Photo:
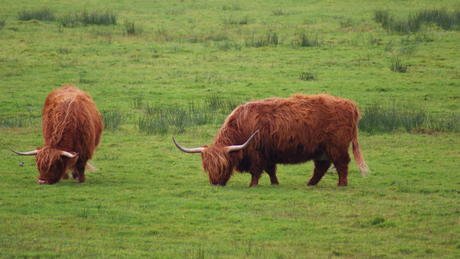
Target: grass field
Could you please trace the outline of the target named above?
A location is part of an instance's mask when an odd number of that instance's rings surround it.
[[[458,1],[220,1],[115,1],[108,3],[97,1],[0,1],[0,173],[0,258],[319,258],[460,258],[460,125],[460,18]],[[200,155],[183,154],[172,144],[171,133],[185,146],[209,145],[226,116],[238,105],[254,99],[290,96],[295,93],[311,94],[328,93],[355,101],[363,114],[359,141],[364,157],[373,174],[362,179],[353,160],[350,164],[349,186],[337,189],[337,173],[329,171],[317,187],[305,186],[314,169],[312,164],[278,166],[279,186],[270,186],[268,175],[263,175],[258,187],[249,188],[250,174],[235,174],[225,187],[212,187],[202,169]],[[100,171],[88,173],[84,185],[70,179],[51,186],[38,185],[34,157],[20,157],[10,152],[9,147],[26,152],[44,144],[41,129],[41,110],[48,92],[65,84],[74,84],[93,97],[106,125],[100,145],[92,162]]]

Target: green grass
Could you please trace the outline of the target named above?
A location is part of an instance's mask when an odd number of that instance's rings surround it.
[[[448,28],[436,21],[457,14],[458,2],[449,0],[409,2],[387,1],[327,2],[272,1],[263,3],[247,1],[163,1],[141,2],[54,1],[52,7],[33,1],[23,0],[2,5],[0,9],[0,173],[0,258],[11,258],[354,258],[456,258],[460,257],[459,195],[460,177],[458,173],[460,94],[460,60],[458,27]],[[328,172],[317,187],[305,186],[313,170],[313,163],[278,166],[279,186],[271,186],[265,174],[256,188],[249,188],[250,174],[235,174],[224,188],[212,187],[201,168],[201,156],[179,152],[172,142],[171,133],[183,145],[189,147],[209,145],[227,115],[238,105],[254,99],[290,96],[295,93],[312,94],[325,93],[353,100],[361,110],[359,143],[364,157],[373,174],[362,179],[354,162],[350,163],[349,187],[337,189],[338,173]],[[93,96],[106,128],[92,162],[100,171],[87,173],[87,184],[68,180],[49,186],[38,185],[34,158],[17,156],[8,149],[27,151],[43,145],[41,114],[44,100],[50,91],[70,82]],[[424,17],[417,30],[400,32],[383,27],[374,10],[382,10],[405,26],[412,17]],[[38,14],[46,9],[52,12],[55,20],[19,20],[17,15],[25,11]],[[79,20],[84,14],[116,19],[111,23],[86,23]],[[406,73],[393,72],[390,66],[398,59]],[[62,25],[62,17],[69,17],[67,26]]]

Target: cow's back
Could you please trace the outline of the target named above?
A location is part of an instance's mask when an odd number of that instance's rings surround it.
[[[45,144],[57,148],[61,150],[77,152],[82,157],[90,159],[94,151],[100,140],[103,126],[101,120],[101,116],[98,112],[94,102],[88,94],[72,86],[65,86],[65,87],[52,91],[45,100],[43,111],[42,126]]]

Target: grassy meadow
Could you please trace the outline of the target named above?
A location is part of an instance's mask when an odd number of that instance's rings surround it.
[[[408,258],[460,258],[460,51],[460,6],[458,1],[227,1],[221,0],[199,1],[188,0],[176,1],[8,1],[0,0],[0,213],[0,258]],[[271,186],[267,175],[263,175],[257,187],[249,188],[250,174],[234,174],[226,187],[212,187],[202,169],[200,155],[182,153],[172,144],[171,133],[181,145],[189,147],[210,144],[225,118],[237,105],[256,99],[291,96],[296,93],[310,94],[327,93],[355,101],[362,113],[359,138],[361,150],[372,173],[363,179],[352,159],[348,187],[337,188],[337,172],[328,172],[317,187],[305,186],[313,170],[313,163],[278,166],[279,186]],[[88,172],[84,185],[69,179],[50,186],[38,185],[34,158],[16,156],[9,149],[28,151],[42,145],[41,112],[47,93],[66,84],[72,84],[91,94],[102,116],[106,128],[92,162],[100,171]]]

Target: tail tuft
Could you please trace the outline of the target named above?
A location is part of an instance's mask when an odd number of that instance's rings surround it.
[[[93,172],[96,171],[98,171],[98,169],[92,165],[87,162],[85,166],[85,170]]]
[[[360,150],[357,138],[357,136],[355,136],[352,140],[352,146],[354,158],[359,170],[360,170],[362,176],[365,177],[366,175],[371,173],[369,168],[364,160],[364,159]]]
[[[366,175],[371,173],[370,169],[369,168],[366,163],[362,159],[362,163],[360,163],[356,162],[359,170],[360,170],[362,177],[365,177]]]
[[[358,138],[358,129],[357,125],[360,118],[359,109],[355,106],[354,112],[355,116],[355,124],[353,130],[352,142],[352,146],[354,158],[359,170],[360,170],[362,176],[364,177],[368,174],[370,174],[370,172],[369,168],[365,162],[359,147]]]

